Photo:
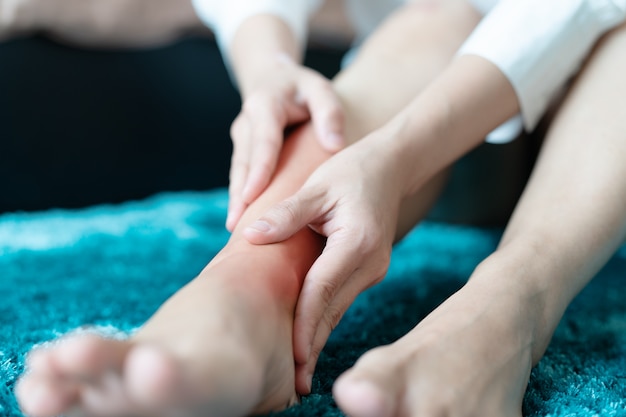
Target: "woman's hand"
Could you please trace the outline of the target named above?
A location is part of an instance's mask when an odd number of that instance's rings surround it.
[[[343,113],[340,101],[335,94],[329,80],[318,73],[296,63],[286,55],[281,55],[276,58],[275,65],[270,65],[244,92],[244,99],[241,113],[236,118],[231,128],[231,134],[234,149],[231,162],[227,229],[233,230],[247,206],[258,197],[268,184],[274,172],[283,142],[285,128],[304,121],[311,119],[321,144],[328,151],[335,152],[343,147]]]
[[[297,388],[300,393],[310,392],[310,381],[319,355],[330,333],[359,293],[382,280],[388,268],[392,246],[395,236],[400,203],[403,197],[403,182],[388,144],[375,134],[340,152],[319,167],[296,194],[267,211],[260,219],[244,230],[245,237],[254,244],[266,244],[285,240],[302,228],[308,226],[328,238],[325,249],[306,276],[296,308],[294,328],[294,354],[297,365]]]

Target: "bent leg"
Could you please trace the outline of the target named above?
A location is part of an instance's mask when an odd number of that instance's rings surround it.
[[[19,383],[17,394],[23,409],[32,416],[53,416],[79,406],[86,415],[202,416],[206,415],[241,416],[253,412],[266,412],[283,408],[296,400],[291,342],[294,309],[302,278],[321,249],[323,241],[309,229],[303,230],[288,241],[265,247],[254,247],[241,237],[239,227],[224,248],[195,279],[172,296],[138,332],[127,341],[109,340],[90,335],[70,337],[47,350],[33,352],[28,363],[30,370]],[[275,179],[263,195],[245,214],[241,225],[252,220],[269,204],[288,195],[328,155],[318,147],[311,129],[304,127],[293,134],[287,141]],[[35,397],[32,392],[44,393]]]
[[[531,370],[544,353],[555,328],[571,300],[609,258],[626,236],[626,167],[623,162],[626,155],[626,84],[623,75],[626,70],[626,25],[612,32],[600,43],[566,98],[548,133],[536,167],[497,250],[476,269],[468,283],[401,339],[389,346],[375,350],[362,357],[353,369],[340,378],[335,388],[339,404],[353,417],[373,415],[358,407],[358,401],[366,395],[377,400],[381,411],[378,416],[423,416],[448,415],[521,416],[521,404]]]
[[[263,195],[251,205],[226,246],[198,277],[168,300],[137,334],[124,342],[91,336],[71,337],[47,350],[33,352],[28,363],[30,371],[20,381],[16,393],[25,412],[35,416],[51,416],[77,408],[93,416],[146,415],[159,417],[167,415],[196,416],[218,413],[222,416],[237,416],[279,409],[295,400],[296,385],[303,393],[309,389],[305,382],[295,383],[291,336],[294,309],[302,279],[323,245],[318,236],[305,229],[286,242],[262,247],[249,245],[240,235],[241,228],[261,214],[266,208],[296,191],[312,170],[328,157],[318,146],[311,125],[305,125],[287,139],[279,170]],[[463,2],[450,0],[433,7],[428,1],[409,6],[406,14],[392,18],[363,49],[356,62],[337,79],[335,85],[346,109],[348,137],[355,140],[384,123],[419,91],[449,61],[460,44],[478,20],[478,15]],[[404,213],[412,218],[401,223],[407,230],[429,207],[441,182],[439,178],[427,185]],[[420,23],[419,36],[408,43],[405,32],[415,29],[415,17]],[[394,60],[384,59],[391,49],[401,52]],[[395,82],[404,80],[400,89]]]
[[[362,46],[353,63],[338,75],[334,82],[346,112],[346,135],[349,141],[353,141],[380,127],[413,99],[436,77],[446,68],[464,41],[481,19],[481,15],[465,0],[413,0],[390,16]],[[411,230],[427,213],[445,183],[446,172],[442,172],[434,178],[417,193],[403,202],[400,213],[396,236],[397,241]]]

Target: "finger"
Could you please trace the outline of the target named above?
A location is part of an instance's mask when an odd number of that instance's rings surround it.
[[[243,201],[242,192],[248,173],[248,167],[247,160],[242,157],[239,153],[233,153],[231,160],[229,191],[228,213],[226,223],[227,229],[232,232],[244,211],[247,206]]]
[[[317,82],[308,84],[304,89],[303,93],[311,115],[312,122],[321,145],[328,151],[335,152],[341,149],[345,146],[345,141],[343,133],[344,129],[344,113],[341,103],[329,82],[321,81]]]
[[[244,202],[240,200],[236,202],[229,203],[229,210],[228,215],[226,221],[226,227],[228,231],[232,233],[236,227],[244,213],[248,207],[248,204],[242,203]]]
[[[227,229],[232,232],[248,204],[244,204],[242,193],[248,175],[249,145],[250,141],[249,134],[249,123],[245,115],[239,114],[231,127],[231,136],[233,143],[233,153],[231,158],[231,162],[229,176],[229,204],[226,225]]]
[[[246,114],[250,122],[249,126],[251,142],[250,165],[248,176],[242,192],[244,203],[250,203],[255,200],[258,196],[267,186],[276,167],[283,140],[283,132],[286,122],[284,114],[276,100],[270,97],[263,97],[254,100],[246,106]]]
[[[306,363],[297,364],[296,369],[296,388],[299,393],[304,395],[310,393],[312,380],[319,357],[331,333],[336,327],[347,310],[362,290],[358,276],[360,269],[345,281],[345,285],[340,288],[333,301],[325,311],[318,327],[312,343],[311,353]]]
[[[303,188],[291,197],[275,205],[265,212],[265,214],[249,226],[244,231],[244,235],[249,242],[255,244],[263,244],[274,243],[286,240],[304,227],[322,217],[325,213],[323,202],[322,194],[310,188]]]
[[[363,260],[359,242],[349,233],[340,231],[329,236],[327,243],[322,253],[310,269],[304,281],[299,297],[294,318],[294,358],[297,363],[304,363],[308,362],[312,353],[313,341],[328,306],[332,305],[337,295],[349,277],[353,275]]]

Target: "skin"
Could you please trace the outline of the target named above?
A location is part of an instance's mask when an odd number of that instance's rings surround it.
[[[624,236],[625,173],[621,163],[626,150],[620,137],[625,87],[621,78],[625,64],[618,54],[624,47],[624,28],[618,29],[601,44],[564,103],[547,138],[538,166],[496,253],[479,266],[468,283],[398,342],[368,353],[334,385],[339,406],[350,416],[465,415],[521,416],[521,400],[532,365],[540,358],[566,305],[613,252]],[[21,381],[17,392],[26,410],[37,405],[26,393],[39,392],[39,415],[52,415],[54,400],[73,407],[83,391],[107,400],[99,405],[121,407],[103,414],[150,414],[156,408],[192,415],[218,410],[223,415],[244,415],[251,411],[279,408],[292,400],[295,390],[306,392],[317,351],[355,293],[379,280],[383,270],[349,280],[335,292],[323,291],[320,325],[295,326],[296,376],[286,389],[277,381],[294,371],[284,360],[290,341],[291,317],[297,295],[316,294],[309,271],[302,290],[281,284],[251,286],[262,295],[256,305],[240,278],[241,229],[236,229],[236,240],[202,273],[206,278],[190,290],[182,290],[146,326],[145,335],[127,342],[112,342],[101,339],[76,339],[50,351],[34,353],[29,361],[31,372]],[[265,207],[251,205],[241,223],[245,225],[308,178],[305,189],[323,188],[324,179],[347,165],[334,161],[365,161],[374,166],[368,185],[389,210],[387,216],[397,219],[395,229],[389,224],[370,249],[381,255],[377,263],[386,262],[391,243],[420,217],[433,199],[440,183],[438,165],[444,166],[480,142],[484,134],[517,110],[509,85],[492,65],[473,57],[450,59],[478,18],[463,2],[449,1],[440,8],[412,6],[370,41],[353,67],[334,82],[345,112],[346,136],[350,142],[376,128],[380,130],[331,158],[313,176],[293,176],[303,170],[299,164],[271,182]],[[187,397],[173,387],[226,380],[218,365],[236,360],[245,365],[223,392],[196,392]],[[219,323],[205,322],[190,305],[206,309],[207,304],[240,330],[225,333]],[[159,371],[154,384],[132,383],[146,364]],[[394,94],[381,94],[379,80],[411,80]],[[251,324],[262,310],[273,327],[271,348],[266,333]],[[313,237],[309,243],[295,242],[312,263],[321,247],[318,239]],[[207,356],[205,340],[198,333],[224,339],[228,351],[217,349]],[[385,68],[382,56],[416,47],[415,54],[399,54],[403,60]],[[124,395],[110,398],[99,386],[112,372],[113,384]],[[190,320],[197,332],[182,332],[172,324],[184,316]],[[424,43],[417,42],[402,31],[420,27],[424,30]],[[79,357],[78,352],[89,358],[74,370],[62,358]],[[411,176],[405,172],[424,152],[423,169]],[[245,246],[247,258],[258,248],[289,248],[288,239],[283,246]],[[314,227],[320,232],[340,210],[335,210]],[[262,241],[262,230],[246,231],[248,239]],[[476,96],[471,88],[458,97],[459,86],[474,86],[483,94]],[[253,399],[247,405],[231,399],[243,396]],[[281,193],[269,194],[276,181],[281,185]],[[281,271],[294,259],[284,255]],[[235,346],[255,346],[254,351],[236,350]],[[298,219],[298,204],[288,203]],[[476,113],[490,115],[493,119],[476,118]],[[357,177],[370,171],[347,172]],[[257,276],[257,266],[245,278]],[[309,170],[329,156],[325,153]],[[303,265],[291,278],[308,269]],[[212,304],[196,294],[207,294]],[[256,265],[269,257],[254,258]],[[395,78],[407,70],[408,78]],[[309,320],[296,312],[296,320]],[[419,15],[424,25],[414,24]],[[362,85],[377,87],[364,91]],[[439,27],[441,38],[433,35]]]
[[[626,234],[626,171],[622,162],[626,152],[626,145],[623,140],[626,84],[621,76],[626,68],[626,60],[621,52],[626,45],[626,27],[622,26],[605,37],[596,50],[568,94],[549,130],[537,165],[497,250],[478,267],[465,287],[451,297],[405,336],[393,344],[369,352],[335,383],[334,392],[339,405],[351,416],[420,416],[453,415],[521,416],[521,404],[531,368],[543,355],[555,328],[573,297],[587,284],[623,241]]]
[[[233,229],[247,207],[267,187],[274,172],[283,142],[285,128],[311,119],[322,147],[331,152],[336,152],[344,146],[344,116],[340,101],[335,93],[329,80],[318,73],[301,65],[301,52],[289,27],[278,18],[270,15],[256,15],[245,20],[232,40],[227,60],[231,63],[241,93],[243,105],[231,128],[233,147],[230,172],[229,207],[226,225],[229,230]]]
[[[235,77],[242,96],[243,106],[230,131],[234,147],[231,164],[227,228],[232,231],[246,208],[267,186],[275,171],[283,140],[283,131],[287,127],[312,119],[321,145],[333,153],[345,146],[343,111],[329,80],[318,73],[302,66],[302,51],[289,27],[280,19],[271,15],[255,15],[245,20],[237,30],[229,47],[222,52]],[[209,31],[198,18],[190,0],[38,0],[0,0],[0,41],[17,36],[41,33],[66,44],[94,48],[127,48],[156,47],[173,42],[187,35],[211,35]],[[311,42],[330,48],[347,48],[353,36],[352,31],[339,2],[325,2],[311,22]]]
[[[28,371],[19,381],[15,392],[24,411],[32,416],[51,416],[77,409],[84,414],[93,416],[166,415],[203,416],[211,412],[225,416],[239,416],[283,408],[294,401],[296,392],[309,392],[310,380],[296,380],[292,343],[293,316],[300,287],[306,271],[320,252],[322,243],[318,236],[307,229],[283,243],[264,247],[250,245],[241,234],[243,227],[276,202],[295,192],[313,170],[330,156],[320,148],[312,125],[307,125],[286,142],[279,171],[267,189],[248,209],[228,244],[198,277],[172,297],[138,333],[126,341],[107,340],[96,336],[76,336],[62,340],[48,348],[31,352],[27,362]],[[381,76],[387,67],[377,65],[360,72],[355,65],[353,75],[346,74],[339,95],[345,108],[348,121],[367,120],[348,129],[352,141],[385,122],[395,110],[386,106],[379,109],[368,106],[360,113],[363,96],[359,91],[352,92],[350,78],[358,76]],[[434,199],[441,184],[439,178],[424,188],[415,210],[424,212]],[[373,98],[380,95],[388,86],[383,84],[367,93]],[[398,98],[398,106],[406,103],[410,94]],[[233,373],[231,365],[235,360],[240,373]],[[214,390],[214,381],[219,381],[220,390]]]
[[[112,340],[93,335],[71,335],[47,347],[31,351],[27,360],[27,371],[19,381],[15,392],[23,411],[33,417],[55,416],[72,411],[88,416],[230,416],[241,416],[279,410],[297,401],[292,344],[293,313],[303,277],[323,245],[323,240],[310,230],[303,230],[287,242],[261,248],[250,245],[241,235],[240,229],[236,229],[228,243],[197,277],[171,297],[138,332],[127,340]],[[273,184],[249,208],[241,222],[249,221],[304,180],[309,172],[329,155],[318,146],[312,129],[306,126],[293,134],[286,144]]]
[[[626,170],[621,162],[626,152],[623,140],[625,84],[622,77],[626,62],[621,52],[626,44],[626,29],[622,26],[608,34],[599,45],[562,104],[548,134],[533,176],[506,230],[499,248],[477,268],[466,286],[453,295],[404,337],[391,345],[370,351],[336,382],[334,392],[338,404],[349,416],[429,416],[452,415],[521,416],[521,404],[532,366],[540,360],[567,305],[615,251],[626,235]],[[389,188],[409,193],[458,152],[497,125],[489,116],[504,121],[506,110],[511,108],[506,86],[497,86],[497,74],[474,79],[475,74],[488,74],[487,67],[475,72],[479,62],[468,62],[461,57],[453,61],[425,90],[390,123],[329,160],[316,170],[298,193],[266,212],[258,223],[244,232],[250,241],[257,243],[279,241],[306,225],[329,237],[326,249],[308,273],[299,299],[295,328],[296,358],[311,369],[329,332],[343,313],[343,300],[378,280],[381,272],[371,267],[370,259],[380,265],[392,236],[383,218],[369,217],[382,210],[386,217],[394,217],[398,197],[389,194]],[[347,184],[364,191],[343,199]],[[472,96],[472,87],[482,83],[482,97]],[[368,173],[350,170],[366,164]],[[365,245],[368,236],[381,245]],[[406,158],[420,169],[410,169]],[[367,176],[371,168],[377,175]]]
[[[518,109],[516,96],[506,77],[492,64],[476,56],[453,56],[480,19],[479,14],[464,1],[451,0],[434,3],[429,1],[415,2],[391,16],[368,41],[354,64],[334,81],[337,91],[347,88],[364,91],[354,80],[365,86],[370,79],[385,87],[385,94],[370,98],[367,93],[359,92],[355,100],[345,103],[344,109],[358,109],[351,114],[368,114],[351,123],[348,118],[348,129],[366,122],[371,115],[367,109],[375,99],[382,109],[389,109],[389,120],[318,168],[297,193],[268,211],[243,233],[252,243],[261,244],[282,240],[307,225],[328,238],[325,249],[308,273],[297,305],[295,327],[295,357],[298,365],[299,380],[309,378],[313,372],[317,358],[330,333],[353,300],[360,292],[381,280],[387,269],[392,245],[422,218],[424,211],[414,207],[422,201],[421,188],[469,150],[479,145],[490,130],[513,115]],[[393,62],[392,68],[379,69],[378,62]],[[395,80],[403,80],[401,93]]]

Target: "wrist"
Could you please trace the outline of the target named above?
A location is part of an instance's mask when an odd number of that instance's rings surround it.
[[[261,87],[268,84],[268,80],[278,80],[277,74],[283,74],[287,77],[287,72],[295,67],[299,65],[292,56],[283,51],[271,51],[263,60],[259,60],[256,64],[251,64],[248,69],[242,71],[237,75],[237,79],[241,95],[244,100],[252,93]]]
[[[288,25],[279,18],[271,15],[256,15],[245,20],[235,35],[229,49],[230,58],[238,85],[243,95],[251,91],[260,80],[273,73],[278,69],[287,65],[297,63],[301,60],[299,47],[296,39]]]
[[[484,141],[487,134],[519,111],[517,97],[509,81],[499,69],[489,62],[481,58],[472,56],[465,56],[457,59],[401,112],[389,123],[391,136],[395,138],[391,143],[396,149],[397,164],[407,173],[405,184],[405,192],[411,194],[420,189],[428,180]]]
[[[444,103],[433,102],[418,111],[413,110],[411,106],[406,108],[381,129],[383,136],[387,141],[385,145],[396,174],[396,180],[402,191],[402,197],[407,197],[415,193],[430,179],[447,166],[445,151],[441,146],[445,137],[448,118]]]

